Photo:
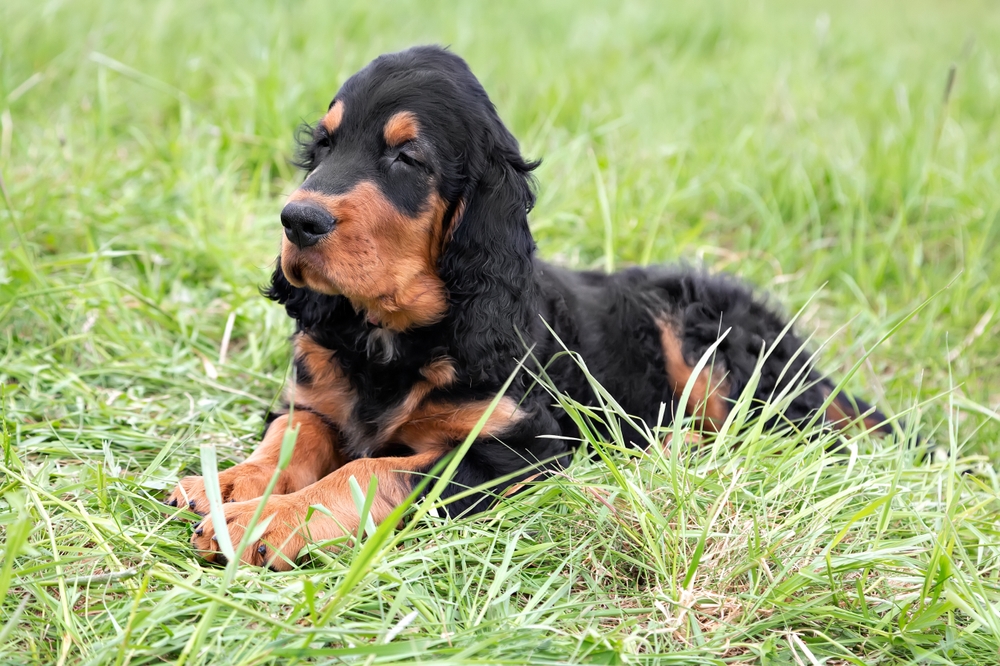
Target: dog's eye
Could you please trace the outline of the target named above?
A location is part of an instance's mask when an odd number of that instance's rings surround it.
[[[409,166],[420,166],[423,164],[418,160],[411,154],[405,151],[399,151],[394,161],[401,162]]]
[[[317,135],[314,141],[314,148],[321,151],[331,149],[333,146],[333,138],[329,133],[324,132]]]
[[[406,142],[398,146],[388,148],[387,153],[390,166],[398,164],[403,164],[412,167],[424,167],[424,164],[418,156],[419,153],[413,148],[411,142]]]
[[[312,138],[312,149],[315,151],[320,153],[331,150],[335,144],[335,137],[321,125],[316,127]]]

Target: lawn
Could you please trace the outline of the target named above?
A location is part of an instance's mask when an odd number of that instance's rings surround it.
[[[0,4],[0,440],[0,662],[16,664],[388,663],[997,664],[1000,659],[1000,251],[1000,8],[989,2],[714,2],[268,3],[6,0]],[[169,487],[213,453],[223,467],[243,459],[253,447],[289,370],[290,319],[258,294],[278,251],[280,206],[300,177],[289,163],[297,124],[319,118],[342,81],[377,54],[427,42],[449,45],[469,61],[529,157],[543,157],[533,227],[541,254],[569,266],[603,268],[680,260],[738,273],[768,291],[813,339],[822,367],[951,454],[945,461],[921,462],[913,447],[851,432],[842,455],[827,454],[828,434],[773,435],[749,421],[700,448],[643,453],[598,440],[565,471],[476,518],[448,522],[425,516],[373,534],[290,573],[203,566],[188,546],[191,526],[160,502]]]

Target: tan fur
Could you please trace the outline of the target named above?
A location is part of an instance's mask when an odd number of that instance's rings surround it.
[[[842,395],[838,395],[831,403],[826,410],[825,415],[825,420],[839,430],[844,430],[859,420],[860,415],[856,413],[853,406],[848,403]],[[867,416],[860,420],[866,429],[876,429],[884,424],[881,420],[873,416]],[[825,397],[829,397],[829,392],[824,391]]]
[[[289,197],[288,202],[310,202],[321,206],[338,220],[335,229],[313,246],[302,250],[283,237],[281,262],[286,278],[295,286],[306,286],[320,293],[345,295],[358,310],[363,310],[384,327],[397,331],[433,323],[441,319],[447,310],[447,293],[443,282],[437,274],[437,262],[441,249],[441,221],[447,205],[438,197],[432,194],[423,213],[411,219],[397,210],[373,182],[363,181],[348,193],[332,196],[300,188]]]
[[[841,406],[835,397],[825,412],[825,420],[839,429],[845,429],[853,420]]]
[[[408,111],[401,111],[396,113],[389,119],[384,128],[384,138],[387,144],[392,147],[398,146],[408,141],[416,139],[419,133],[419,126],[415,115]]]
[[[490,404],[488,400],[463,403],[433,403],[424,405],[410,414],[408,419],[400,426],[394,438],[417,451],[431,450],[451,442],[461,442],[468,436]],[[488,418],[479,437],[499,436],[525,415],[514,400],[504,396],[499,402],[496,408]]]
[[[437,359],[421,369],[421,373],[427,380],[415,383],[406,398],[384,419],[377,438],[377,443],[382,444],[390,440],[404,424],[408,422],[434,388],[443,388],[453,383],[455,379],[455,367],[449,359]]]
[[[242,501],[258,498],[263,494],[277,467],[283,439],[290,422],[300,428],[291,461],[276,483],[273,493],[279,495],[298,491],[314,483],[336,469],[342,463],[335,456],[336,447],[333,433],[317,415],[306,412],[297,412],[291,418],[287,415],[278,416],[269,426],[261,443],[249,458],[244,462],[219,472],[219,484],[223,502]],[[193,510],[204,514],[210,509],[202,476],[190,476],[182,479],[169,498],[181,506],[194,502]]]
[[[305,384],[301,382],[291,385],[286,391],[286,399],[289,403],[313,410],[341,427],[349,421],[356,402],[356,395],[333,352],[316,343],[311,337],[303,333],[299,333],[294,336],[293,343],[295,357],[303,363],[311,376],[311,382]]]
[[[450,242],[456,230],[463,220],[466,208],[464,198],[458,202],[449,225],[445,233],[443,244],[445,246]]]
[[[371,448],[393,443],[404,444],[419,452],[434,450],[443,451],[448,444],[463,441],[491,402],[482,400],[465,403],[425,402],[432,391],[452,385],[455,380],[455,369],[451,359],[440,358],[421,368],[424,380],[415,383],[405,398],[382,418],[377,434],[367,443]],[[336,360],[334,353],[321,346],[305,333],[297,333],[293,340],[296,359],[305,364],[312,381],[290,386],[285,397],[296,405],[316,412],[342,428],[349,429],[357,396]],[[504,397],[491,415],[482,431],[484,435],[498,435],[523,416],[514,400]]]
[[[449,359],[444,358],[436,360],[421,368],[420,372],[434,388],[444,388],[454,383],[456,376],[456,371],[453,362]]]
[[[329,134],[333,134],[342,122],[344,111],[344,106],[343,102],[337,101],[324,116],[321,122],[322,125]]]
[[[730,412],[726,402],[730,389],[724,370],[717,366],[704,368],[695,379],[685,412],[690,416],[695,416],[701,429],[716,431]],[[676,397],[680,399],[694,369],[684,360],[681,343],[671,322],[658,319],[657,324],[661,332],[661,341],[666,361],[666,371],[670,385]]]
[[[367,494],[371,479],[376,478],[377,490],[369,515],[376,524],[381,523],[409,494],[415,479],[409,473],[429,468],[440,458],[441,453],[436,451],[405,457],[364,458],[350,462],[313,485],[294,493],[270,498],[262,513],[261,520],[271,519],[259,541],[250,545],[240,556],[244,563],[269,566],[281,570],[289,569],[306,542],[319,542],[357,533],[360,520],[350,489],[350,477],[354,477],[363,492]],[[258,505],[258,500],[227,504],[224,508],[230,537],[234,546],[238,545]],[[212,540],[216,530],[210,518],[206,518],[192,542],[202,556],[211,561],[217,560],[220,553],[218,543]],[[322,505],[333,517],[315,509],[308,523],[305,517],[312,505]]]

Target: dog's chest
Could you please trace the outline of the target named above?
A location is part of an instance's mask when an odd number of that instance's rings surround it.
[[[437,389],[443,389],[454,383],[456,374],[453,363],[446,355],[430,361],[407,365],[379,356],[375,359],[349,355],[323,347],[306,334],[300,334],[294,339],[296,376],[286,395],[289,404],[318,413],[338,430],[340,444],[348,458],[371,457],[387,454],[395,445],[403,444],[418,451],[444,438],[435,434],[453,410],[431,397]],[[382,354],[385,340],[376,337],[374,354]]]

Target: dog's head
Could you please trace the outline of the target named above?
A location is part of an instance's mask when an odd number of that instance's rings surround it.
[[[283,230],[280,261],[270,296],[285,303],[298,291],[343,296],[373,324],[400,332],[451,318],[456,335],[477,339],[483,347],[514,344],[495,331],[499,317],[514,327],[527,325],[522,303],[530,290],[533,243],[525,217],[534,202],[530,174],[535,165],[522,159],[517,142],[504,126],[485,91],[461,58],[438,47],[420,47],[379,57],[344,83],[321,120],[301,138],[300,166],[308,173],[300,187],[290,195],[281,215]]]

